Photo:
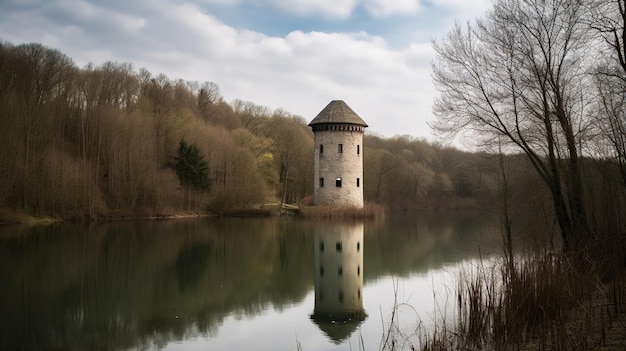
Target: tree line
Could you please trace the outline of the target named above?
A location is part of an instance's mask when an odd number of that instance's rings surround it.
[[[251,208],[270,203],[308,203],[313,191],[313,137],[305,119],[280,109],[272,110],[252,102],[237,100],[227,103],[215,83],[171,79],[163,74],[154,74],[143,68],[136,70],[131,63],[107,62],[99,66],[77,67],[70,58],[59,51],[39,44],[14,44],[0,43],[0,117],[0,207],[21,209],[36,215],[49,215],[62,218],[90,218],[144,214],[168,214],[184,211],[207,211],[224,212]],[[401,209],[491,206],[501,192],[499,160],[490,153],[471,153],[408,136],[382,137],[368,131],[364,138],[364,200]],[[511,162],[517,162],[522,187],[533,178],[528,163],[511,156]]]

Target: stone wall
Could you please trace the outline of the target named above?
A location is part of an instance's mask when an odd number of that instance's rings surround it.
[[[314,205],[330,205],[363,207],[363,135],[362,128],[356,131],[343,130],[314,131],[314,158]],[[341,178],[341,186],[337,187],[337,178]],[[323,177],[323,186],[319,180]],[[342,149],[340,153],[339,147],[340,143]]]

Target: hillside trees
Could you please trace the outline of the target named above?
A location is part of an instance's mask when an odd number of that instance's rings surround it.
[[[461,206],[462,201],[472,207],[489,206],[497,192],[497,164],[493,158],[483,154],[470,153],[412,138],[408,136],[397,136],[389,139],[366,134],[364,138],[364,200],[382,204],[391,209],[434,208],[445,208]]]
[[[585,89],[583,50],[587,41],[580,21],[582,9],[580,1],[542,0],[497,0],[484,19],[464,27],[457,24],[443,41],[434,43],[437,56],[433,77],[440,94],[434,106],[439,131],[454,134],[462,130],[471,131],[473,136],[483,142],[490,144],[502,137],[516,149],[523,151],[547,186],[551,194],[555,213],[566,249],[589,237],[590,230],[584,203],[581,157],[581,131],[588,127],[589,120],[585,118],[591,96]]]
[[[53,127],[53,121],[69,107],[70,101],[68,91],[75,72],[72,61],[57,50],[48,49],[38,44],[28,44],[15,47],[3,44],[2,66],[2,91],[3,118],[7,147],[13,147],[10,154],[3,156],[11,174],[6,175],[9,184],[13,186],[13,200],[22,208],[32,208],[36,214],[44,211],[43,194],[47,191],[43,166],[43,156],[53,140],[58,140],[58,130]]]
[[[275,167],[279,170],[279,189],[275,189],[275,193],[281,204],[288,203],[294,203],[311,193],[313,188],[313,162],[312,158],[313,146],[313,140],[312,133],[304,120],[288,114],[282,110],[278,110],[259,127],[261,134],[272,139],[271,149],[274,156]]]
[[[130,63],[109,62],[78,68],[64,54],[37,44],[17,45],[0,42],[0,141],[0,207],[22,208],[35,214],[71,218],[168,213],[184,210],[225,212],[270,203],[295,203],[311,195],[313,188],[313,136],[305,120],[280,109],[273,111],[266,107],[238,100],[230,104],[223,99],[216,84],[172,80],[163,74],[154,74],[145,69],[135,70]],[[366,200],[402,209],[433,207],[433,197],[489,198],[491,192],[488,162],[477,155],[446,148],[406,136],[387,138],[366,134],[364,138],[364,194]],[[181,140],[204,156],[209,192],[177,176],[171,157],[180,156]]]

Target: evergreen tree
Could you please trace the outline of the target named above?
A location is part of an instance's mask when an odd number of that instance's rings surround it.
[[[203,155],[195,145],[189,145],[183,140],[181,140],[179,146],[178,153],[175,159],[174,167],[177,175],[182,185],[201,191],[210,191],[210,183],[208,177],[209,169],[208,164]]]

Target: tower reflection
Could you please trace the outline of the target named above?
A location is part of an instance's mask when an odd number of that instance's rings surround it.
[[[364,227],[362,221],[353,223],[337,223],[321,224],[316,227],[314,248],[315,252],[315,307],[311,318],[332,341],[339,343],[348,338],[367,316],[363,307],[363,239]]]

